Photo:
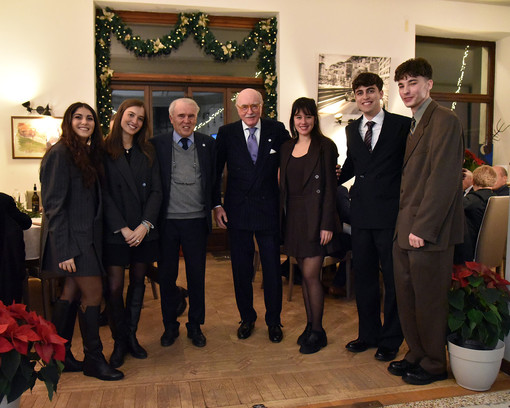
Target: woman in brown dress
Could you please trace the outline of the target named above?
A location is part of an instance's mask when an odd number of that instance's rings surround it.
[[[306,354],[315,353],[327,345],[327,337],[322,325],[324,298],[323,289],[320,279],[320,273],[324,256],[334,248],[327,247],[332,241],[333,233],[341,230],[335,208],[336,179],[335,168],[338,155],[337,148],[333,141],[323,135],[320,129],[317,108],[313,99],[303,97],[296,100],[291,109],[290,127],[293,138],[282,146],[281,154],[280,181],[282,231],[284,239],[284,250],[287,255],[296,258],[303,275],[302,289],[307,318],[306,330],[298,338],[301,353]]]

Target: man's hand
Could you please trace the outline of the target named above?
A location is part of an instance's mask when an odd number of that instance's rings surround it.
[[[341,165],[337,164],[336,167],[336,174],[337,180],[338,180],[341,174]]]
[[[219,207],[214,208],[214,215],[216,223],[220,228],[225,229],[227,228],[228,219],[225,211],[222,206],[217,206]]]
[[[424,240],[421,238],[411,233],[409,235],[409,244],[414,248],[419,248],[424,246],[425,244]]]

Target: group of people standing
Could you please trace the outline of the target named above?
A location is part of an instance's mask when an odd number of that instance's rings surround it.
[[[352,82],[356,101],[363,115],[347,127],[347,158],[341,170],[336,170],[338,154],[335,144],[321,133],[315,100],[302,97],[292,105],[289,127],[292,137],[281,122],[261,118],[263,101],[260,92],[248,88],[237,94],[236,105],[240,120],[220,127],[216,139],[195,131],[199,106],[189,97],[173,101],[168,110],[174,133],[152,138],[147,109],[141,101],[132,99],[122,102],[107,138],[103,141],[96,113],[88,104],[74,103],[64,114],[61,139],[44,155],[40,173],[45,220],[42,267],[66,277],[62,295],[55,305],[53,320],[60,335],[67,339],[65,369],[106,380],[120,380],[124,375],[118,370],[127,354],[146,359],[147,353],[137,340],[136,333],[145,290],[144,279],[149,268],[157,259],[164,330],[160,340],[163,347],[171,346],[179,335],[178,306],[181,294],[176,284],[181,246],[184,258],[189,296],[187,335],[195,347],[204,347],[207,340],[201,329],[205,318],[205,267],[207,238],[212,228],[212,212],[217,225],[228,230],[236,301],[241,320],[237,333],[239,340],[251,337],[258,316],[253,306],[253,261],[256,238],[263,270],[265,317],[270,342],[279,343],[283,338],[281,319],[282,287],[280,268],[280,246],[283,240],[284,253],[295,258],[302,272],[306,327],[297,340],[302,354],[315,353],[328,344],[322,323],[324,298],[320,275],[324,255],[337,251],[341,226],[335,206],[336,186],[356,176],[351,192],[352,239],[360,336],[345,347],[354,353],[377,347],[376,360],[393,361],[405,336],[410,349],[403,360],[391,362],[388,371],[413,384],[424,384],[445,378],[446,362],[444,346],[447,306],[446,298],[453,256],[453,246],[462,239],[462,129],[456,116],[430,99],[433,72],[428,62],[417,57],[398,66],[395,75],[404,104],[412,110],[413,120],[382,110],[382,80],[376,74],[362,73]],[[108,364],[104,358],[98,328],[103,273],[107,278],[106,302],[115,348]],[[71,338],[78,313],[84,346],[84,362],[76,361],[71,352]],[[382,272],[385,287],[384,324],[380,315],[379,266]],[[123,301],[124,271],[129,264],[129,287]],[[222,203],[222,172],[227,169],[225,196]]]

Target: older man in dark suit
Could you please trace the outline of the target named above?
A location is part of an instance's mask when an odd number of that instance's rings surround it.
[[[161,306],[165,331],[161,338],[161,345],[165,347],[172,345],[179,334],[178,309],[181,293],[176,284],[179,264],[179,249],[181,245],[185,261],[189,298],[187,334],[195,347],[205,347],[206,339],[200,327],[205,321],[205,273],[207,238],[212,226],[212,193],[215,180],[215,142],[212,137],[193,131],[196,125],[199,108],[194,100],[187,98],[180,98],[171,103],[169,109],[170,119],[174,128],[173,135],[161,135],[152,140],[155,147],[160,165],[163,195],[160,218],[161,220],[160,237],[161,255],[158,264],[161,295]]]
[[[409,350],[404,359],[390,363],[388,369],[392,374],[401,376],[405,382],[416,385],[423,385],[447,378],[447,367],[445,345],[448,309],[447,293],[450,286],[453,261],[454,246],[462,241],[464,225],[462,178],[463,148],[463,135],[461,123],[452,111],[440,106],[429,97],[432,86],[432,67],[424,58],[407,60],[396,69],[395,76],[403,102],[414,113],[404,157],[400,198],[400,207],[396,225],[396,235],[393,251],[398,308],[403,331]]]
[[[355,78],[352,85],[358,107],[363,114],[359,119],[347,126],[347,158],[342,168],[339,183],[344,182],[356,176],[355,182],[350,191],[353,263],[355,274],[356,299],[359,319],[358,339],[349,342],[345,347],[352,352],[362,352],[371,347],[378,347],[374,357],[381,361],[389,361],[394,359],[403,340],[398,314],[393,273],[392,247],[395,223],[398,211],[401,171],[406,139],[410,125],[410,119],[402,116],[390,113],[382,109],[381,102],[383,95],[383,81],[378,75],[365,71]],[[384,325],[381,321],[381,298],[379,282],[379,270],[381,270],[384,284]]]
[[[215,218],[219,227],[228,228],[230,241],[232,266],[236,299],[241,318],[241,324],[237,331],[238,339],[246,339],[251,335],[257,315],[253,307],[253,280],[254,234],[259,247],[264,280],[264,298],[266,309],[265,321],[268,326],[269,337],[272,342],[280,342],[283,336],[280,319],[282,303],[282,285],[280,271],[279,203],[278,172],[280,157],[280,148],[283,142],[289,139],[289,135],[282,123],[276,121],[261,119],[262,105],[262,96],[258,91],[249,88],[240,92],[236,100],[236,107],[241,120],[221,127],[217,137],[217,178],[215,200]],[[227,166],[227,184],[225,198],[225,208],[221,207],[221,175],[226,162]]]

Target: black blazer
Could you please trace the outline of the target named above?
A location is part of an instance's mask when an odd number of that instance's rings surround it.
[[[336,193],[337,187],[335,170],[337,161],[338,153],[335,143],[327,137],[320,137],[320,140],[311,140],[303,176],[303,194],[305,198],[306,212],[303,216],[302,222],[307,222],[309,237],[301,237],[308,241],[316,241],[320,234],[320,230],[325,230],[337,233],[342,230],[336,209]],[[292,139],[283,145],[281,151],[280,184],[280,211],[282,222],[282,235],[284,232],[284,215],[287,202],[287,166],[297,139]],[[329,253],[336,248],[328,248]]]
[[[227,181],[224,206],[228,219],[228,228],[247,230],[270,230],[278,233],[279,225],[278,216],[279,206],[278,171],[280,160],[280,149],[282,144],[290,138],[289,133],[281,122],[261,118],[260,140],[257,161],[253,165],[247,146],[241,120],[236,122],[220,127],[217,138],[217,176],[214,193],[214,206],[221,205],[221,177],[226,162],[227,168]]]
[[[379,138],[372,153],[369,152],[359,132],[361,117],[346,127],[347,145],[347,157],[342,167],[339,184],[346,182],[354,176],[356,177],[354,185],[350,188],[351,206],[351,224],[358,228],[394,228],[399,208],[400,183],[403,160],[411,119],[406,117],[385,111],[383,124]]]
[[[194,132],[194,141],[201,171],[201,180],[202,188],[205,198],[206,214],[209,230],[210,232],[212,228],[212,216],[211,216],[213,196],[213,188],[216,176],[215,140],[210,136],[198,132]],[[166,220],[167,212],[170,198],[172,163],[173,139],[173,134],[157,136],[151,140],[155,147],[159,163],[163,196],[160,212],[160,221]]]
[[[103,226],[102,196],[98,181],[89,188],[84,186],[81,173],[74,163],[70,152],[64,144],[58,142],[47,152],[42,161],[40,170],[41,196],[44,209],[42,231],[42,237],[41,264],[44,269],[66,273],[58,268],[58,264],[68,259],[75,258],[77,274],[94,275],[98,273],[96,268],[101,265]]]
[[[143,241],[155,241],[158,237],[157,225],[162,197],[161,184],[158,161],[155,156],[151,167],[148,159],[137,145],[133,145],[131,152],[130,163],[123,154],[114,160],[109,155],[104,160],[105,171],[104,198],[105,242],[111,244],[125,244],[125,240],[121,233],[113,233],[126,226],[133,230],[139,226],[143,220],[149,221],[154,227]]]
[[[463,204],[465,217],[466,227],[464,231],[464,251],[465,261],[472,261],[474,258],[474,254],[476,243],[483,218],[488,201],[491,196],[495,195],[491,189],[481,189],[477,191],[471,190],[463,199]]]

